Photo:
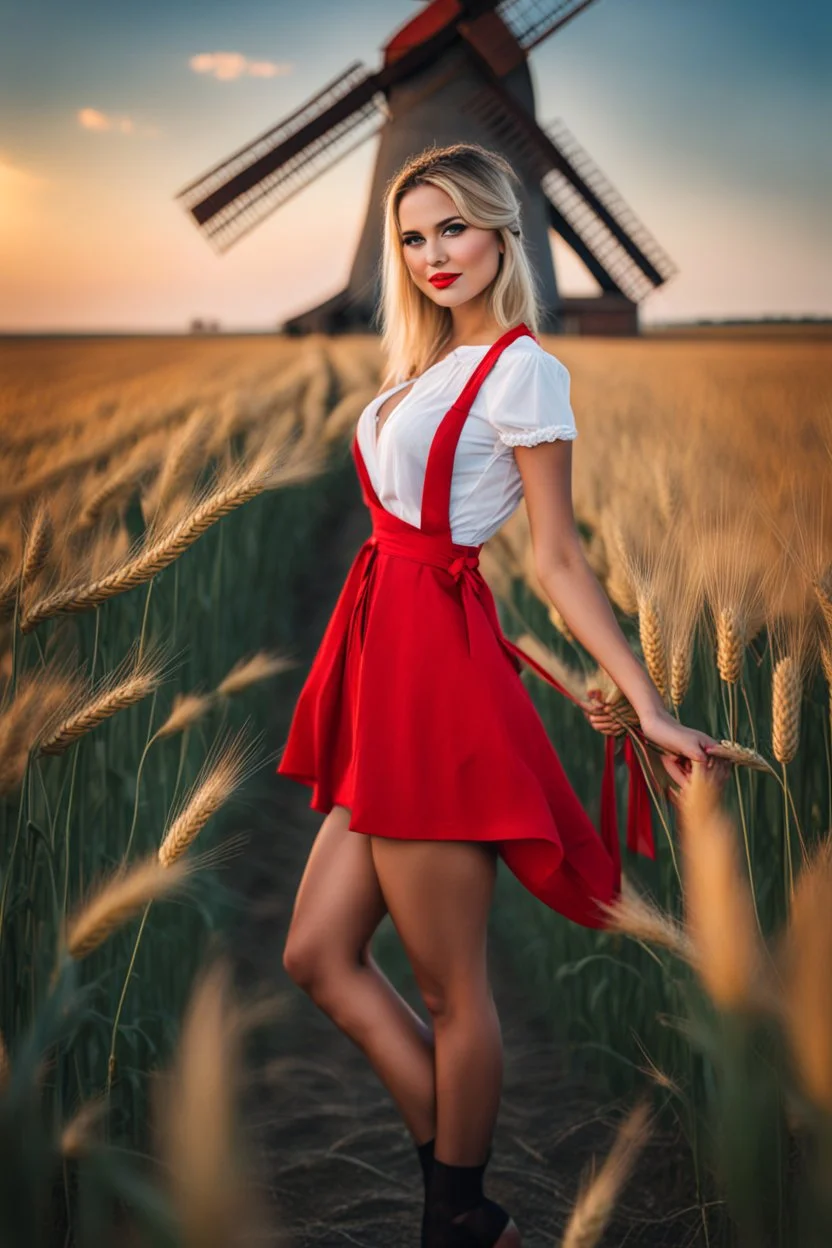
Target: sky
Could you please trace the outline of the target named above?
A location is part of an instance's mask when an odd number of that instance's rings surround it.
[[[377,68],[385,42],[419,10],[416,0],[119,0],[0,0],[0,331],[185,330],[192,317],[218,318],[225,329],[267,329],[335,294],[345,286],[366,209],[378,140],[373,137],[281,207],[224,255],[218,257],[174,197],[185,184],[297,108],[356,59]],[[599,0],[529,54],[539,122],[561,118],[679,268],[676,276],[640,304],[643,323],[714,317],[832,315],[832,167],[827,136],[832,130],[832,6],[819,0]],[[596,284],[559,239],[553,242],[558,281],[564,294],[593,293]]]

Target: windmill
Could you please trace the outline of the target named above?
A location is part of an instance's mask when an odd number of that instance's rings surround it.
[[[351,331],[369,329],[377,303],[383,192],[390,179],[405,161],[431,143],[476,142],[501,152],[518,172],[525,239],[545,307],[542,331],[608,334],[638,333],[638,302],[673,275],[676,268],[562,122],[538,123],[527,58],[530,51],[560,29],[594,0],[431,0],[384,45],[382,67],[374,71],[355,61],[294,113],[185,187],[178,196],[216,249],[221,252],[371,136],[380,135],[367,212],[346,287],[331,298],[283,323],[287,333]],[[559,296],[550,242],[552,229],[569,245],[598,284],[600,293],[584,299]]]

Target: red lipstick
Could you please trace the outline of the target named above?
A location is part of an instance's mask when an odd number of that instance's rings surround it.
[[[436,288],[443,288],[451,285],[461,274],[457,273],[444,272],[436,274],[428,279]]]

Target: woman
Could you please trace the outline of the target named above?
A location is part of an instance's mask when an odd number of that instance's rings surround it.
[[[520,1233],[508,1213],[482,1193],[502,1082],[501,1033],[485,965],[487,924],[498,856],[543,903],[589,927],[605,925],[598,901],[610,901],[621,887],[618,866],[577,799],[519,674],[518,651],[502,637],[492,597],[476,565],[479,548],[525,497],[537,574],[570,628],[630,699],[645,737],[661,750],[669,775],[683,787],[693,762],[710,765],[706,751],[715,740],[674,720],[620,630],[606,597],[582,555],[571,504],[571,442],[577,434],[569,401],[569,373],[533,336],[539,315],[510,166],[499,156],[475,144],[425,150],[401,169],[386,190],[382,285],[384,387],[360,416],[352,450],[374,531],[355,558],[296,707],[278,772],[312,786],[311,807],[325,814],[299,887],[283,959],[287,972],[365,1053],[398,1106],[417,1147],[425,1181],[423,1247],[519,1248]],[[433,1025],[429,1028],[385,979],[369,953],[372,935],[387,910],[401,938]]]

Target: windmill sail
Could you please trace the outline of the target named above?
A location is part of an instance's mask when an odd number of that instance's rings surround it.
[[[597,203],[603,206],[605,213],[599,213],[593,204],[580,190],[575,180],[560,169],[552,169],[541,178],[541,186],[549,201],[623,294],[637,302],[655,287],[662,284],[676,273],[676,266],[563,123],[559,120],[542,128],[584,184],[591,189]]]
[[[539,180],[542,190],[552,206],[552,223],[573,247],[605,290],[616,291],[635,301],[666,280],[676,271],[670,260],[561,121],[544,128],[530,116],[495,82],[472,95],[465,109],[476,115],[520,164]]]
[[[497,12],[514,36],[520,46],[527,51],[531,50],[591,4],[595,0],[503,0],[497,7]]]
[[[267,131],[180,191],[178,197],[220,252],[326,170],[378,131],[387,119],[386,101],[379,89],[377,75],[368,71],[357,61],[277,126]]]

